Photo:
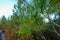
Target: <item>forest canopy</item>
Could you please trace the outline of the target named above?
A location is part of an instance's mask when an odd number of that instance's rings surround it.
[[[12,29],[18,29],[18,31],[16,32],[17,36],[21,37],[20,36],[26,38],[25,40],[27,40],[27,38],[30,38],[29,40],[33,40],[34,39],[34,40],[60,40],[60,0],[16,0],[17,1],[16,4],[14,5],[14,9],[13,9],[13,15],[11,15],[11,18],[8,19],[6,19],[5,16],[2,17],[2,19],[0,19],[0,27],[5,27],[5,26],[9,26],[11,28],[11,31]],[[51,16],[53,16],[51,17]],[[54,17],[52,18],[52,17]],[[54,15],[54,16],[53,15]],[[46,20],[47,19],[47,20]],[[4,25],[3,25],[4,24]],[[24,40],[24,39],[23,40]]]

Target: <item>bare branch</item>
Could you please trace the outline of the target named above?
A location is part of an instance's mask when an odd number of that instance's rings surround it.
[[[46,30],[48,30],[55,33],[59,36],[60,36],[60,35],[55,29],[54,27],[54,30],[48,29]]]
[[[60,36],[60,35],[55,28],[53,24],[52,27],[55,33],[59,36]]]
[[[41,30],[42,38],[42,39],[46,40],[46,39],[43,33],[42,32]]]

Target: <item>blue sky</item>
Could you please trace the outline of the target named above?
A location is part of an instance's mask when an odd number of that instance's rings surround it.
[[[3,15],[7,18],[12,15],[12,11],[14,7],[14,4],[17,2],[14,0],[0,0],[0,19]]]

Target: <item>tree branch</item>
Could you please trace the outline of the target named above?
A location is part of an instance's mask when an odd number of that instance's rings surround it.
[[[54,27],[53,30],[49,29],[46,30],[48,30],[55,33],[60,37],[60,35],[55,29]]]
[[[44,14],[41,14],[45,16],[43,17],[50,19],[48,20],[50,21],[55,25],[58,27],[60,27],[60,25],[59,25],[51,20],[48,16],[47,18]],[[35,9],[38,9],[36,8],[35,8],[28,3],[24,0],[23,1],[31,7]]]
[[[43,14],[42,14],[44,17],[49,19],[49,21],[51,21],[55,26],[60,27],[60,25],[59,25],[53,21],[48,17],[47,17]]]

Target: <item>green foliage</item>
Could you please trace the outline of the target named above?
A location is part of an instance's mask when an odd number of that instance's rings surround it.
[[[16,5],[14,5],[13,14],[11,17],[12,18],[8,21],[5,17],[4,15],[0,21],[0,26],[3,26],[4,23],[4,26],[8,24],[9,22],[9,26],[12,28],[18,28],[18,33],[17,31],[18,36],[21,36],[26,37],[31,36],[32,38],[32,33],[34,32],[38,32],[36,33],[43,31],[43,32],[47,30],[47,29],[52,29],[52,23],[51,25],[50,21],[47,23],[46,23],[43,21],[45,17],[49,17],[49,15],[54,13],[55,14],[54,12],[58,12],[59,14],[60,6],[60,1],[58,0],[31,0],[32,3],[30,4],[25,0],[16,0],[18,1]],[[59,20],[55,18],[54,20],[53,18],[53,22],[57,23],[58,25]],[[43,16],[40,14],[46,15],[42,17]],[[33,4],[33,5],[32,6],[32,4]],[[55,21],[55,19],[56,19],[56,20]],[[47,32],[48,32],[49,31],[47,31]]]
[[[19,17],[16,11],[15,13],[13,13],[12,17],[11,15],[10,24],[11,28],[18,28],[18,27],[20,23],[19,21]]]
[[[33,0],[33,1],[36,2],[34,3],[34,6],[32,7],[28,5],[28,6],[26,1],[21,1],[21,0],[18,0],[18,3],[17,3],[17,9],[18,11],[16,11],[17,13],[16,14],[19,15],[19,22],[21,23],[19,24],[19,31],[18,32],[18,34],[23,36],[29,36],[29,35],[32,35],[32,33],[34,31],[38,32],[38,31],[41,31],[41,30],[43,31],[46,30],[46,27],[45,27],[45,22],[43,21],[43,18],[41,17],[41,14],[39,8],[42,8],[42,12],[44,12],[43,10],[45,10],[46,9],[46,0],[43,1],[43,0],[39,0],[37,1],[37,0]],[[33,7],[36,6],[37,8],[35,9]],[[25,4],[24,2],[26,2]],[[17,18],[15,19],[16,20]],[[36,3],[37,3],[37,4]],[[22,6],[23,5],[23,6]],[[26,12],[26,13],[25,13]],[[15,22],[16,22],[16,21]]]
[[[33,0],[34,5],[33,6],[25,1],[23,0],[23,1],[20,1],[18,0],[18,4],[17,5],[19,6],[17,7],[20,12],[20,15],[19,16],[20,16],[20,24],[19,24],[20,26],[19,26],[19,32],[20,34],[25,35],[25,36],[33,32],[32,31],[36,31],[37,32],[41,30],[45,30],[46,27],[45,27],[46,24],[44,23],[43,18],[41,17],[41,12],[42,14],[47,14],[48,17],[50,14],[52,14],[53,12],[56,12],[56,7],[54,7],[55,5],[53,5],[54,4],[54,2],[52,2],[52,0],[49,0],[49,1],[46,0]],[[27,15],[25,15],[25,11]],[[48,2],[48,3],[47,3]],[[56,2],[55,2],[56,3]],[[58,5],[58,4],[57,5]],[[23,5],[23,6],[22,5]],[[51,6],[52,5],[52,6]],[[58,8],[58,7],[57,7]],[[55,9],[54,9],[55,8]],[[18,14],[18,13],[17,14]]]
[[[1,25],[3,27],[7,25],[8,23],[7,19],[6,19],[4,15],[1,20],[0,26]]]

